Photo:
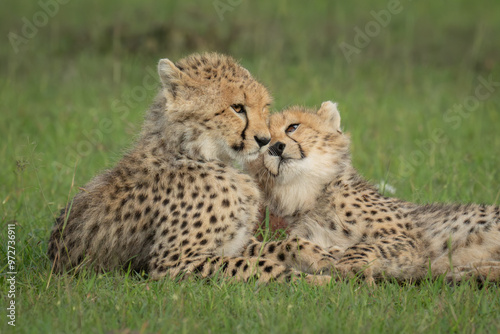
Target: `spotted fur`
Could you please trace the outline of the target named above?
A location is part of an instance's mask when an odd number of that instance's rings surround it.
[[[158,67],[162,87],[147,115],[141,134],[133,149],[120,160],[115,167],[97,176],[74,197],[58,218],[50,238],[48,253],[56,273],[89,265],[97,270],[106,271],[129,266],[136,271],[144,270],[154,279],[182,274],[207,277],[217,274],[245,281],[252,277],[264,282],[271,280],[288,281],[302,275],[298,270],[314,273],[331,266],[331,255],[307,241],[296,238],[281,242],[262,244],[254,239],[251,232],[256,223],[261,199],[259,190],[251,177],[232,167],[231,161],[248,161],[256,158],[261,151],[265,150],[270,139],[268,127],[268,109],[271,99],[266,89],[230,57],[216,54],[191,55],[174,64],[167,59],[161,60]],[[305,276],[312,283],[323,284],[329,281],[329,276]]]
[[[500,206],[468,204],[437,204],[419,205],[381,195],[378,190],[363,179],[352,166],[349,150],[350,141],[348,135],[343,134],[340,127],[340,117],[335,104],[326,101],[317,112],[300,108],[293,108],[270,117],[271,145],[268,152],[249,164],[249,170],[258,180],[265,194],[267,203],[273,212],[282,217],[290,224],[290,235],[309,240],[329,250],[337,259],[335,266],[340,275],[347,276],[362,273],[368,281],[384,277],[391,277],[402,280],[419,279],[425,276],[430,270],[433,276],[445,274],[452,280],[471,276],[500,281]]]

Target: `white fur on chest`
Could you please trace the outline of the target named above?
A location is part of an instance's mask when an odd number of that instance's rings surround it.
[[[225,243],[222,248],[218,250],[218,255],[225,256],[236,256],[241,255],[243,248],[248,242],[250,234],[248,229],[246,226],[238,229],[236,231],[233,239]]]
[[[285,216],[290,215],[297,211],[302,211],[311,209],[315,204],[317,195],[323,186],[312,182],[305,182],[297,181],[292,184],[286,185],[276,185],[274,198],[270,201],[275,204],[272,211],[281,216]]]

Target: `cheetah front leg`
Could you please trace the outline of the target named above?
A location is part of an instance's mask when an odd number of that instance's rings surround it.
[[[401,234],[390,236],[376,240],[372,242],[361,242],[347,249],[335,265],[335,269],[340,276],[344,278],[351,278],[357,275],[361,275],[368,283],[373,284],[376,278],[387,277],[395,278],[399,280],[414,279],[420,278],[425,272],[425,261],[419,250],[419,245],[417,241],[409,236]]]
[[[463,266],[459,266],[453,267],[453,271],[446,274],[446,279],[451,282],[460,282],[472,279],[475,279],[481,281],[496,282],[500,282],[500,261],[477,261]]]
[[[253,237],[250,242],[243,251],[243,256],[250,257],[259,257],[269,259],[286,267],[293,268],[300,271],[313,274],[330,274],[333,268],[333,265],[336,259],[333,255],[319,246],[304,239],[297,237],[293,237],[280,241],[271,241],[264,244]]]
[[[201,256],[194,258],[186,258],[176,262],[160,261],[158,266],[153,269],[151,273],[151,278],[157,280],[167,275],[173,278],[182,275],[185,277],[193,275],[204,278],[219,275],[226,278],[231,278],[237,281],[246,282],[253,279],[260,283],[277,282],[287,282],[296,281],[303,277],[307,283],[318,285],[327,285],[330,281],[330,276],[318,276],[305,274],[277,263],[269,259],[259,258],[233,257],[215,256]]]

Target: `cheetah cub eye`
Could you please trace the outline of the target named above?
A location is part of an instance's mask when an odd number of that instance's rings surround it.
[[[300,124],[293,124],[289,125],[287,129],[284,131],[288,134],[292,133],[296,131]]]
[[[235,113],[240,114],[242,114],[246,112],[244,105],[240,104],[233,104],[235,105],[231,105],[231,107]]]

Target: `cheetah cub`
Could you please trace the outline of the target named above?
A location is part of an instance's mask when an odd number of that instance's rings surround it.
[[[90,264],[97,270],[105,271],[129,266],[136,271],[146,271],[153,280],[167,275],[192,274],[208,278],[216,273],[243,281],[253,277],[262,282],[271,280],[286,281],[297,277],[298,269],[312,273],[331,267],[331,255],[309,242],[297,239],[262,244],[252,237],[251,232],[257,221],[260,196],[258,188],[250,176],[242,173],[230,165],[231,160],[247,161],[257,158],[270,141],[268,126],[268,107],[272,99],[266,89],[230,57],[217,54],[195,54],[174,63],[165,58],[161,60],[158,67],[161,89],[147,115],[141,134],[134,148],[119,161],[115,167],[96,177],[77,194],[57,219],[50,238],[48,252],[56,273]],[[319,284],[329,282],[329,276],[305,276],[308,281]]]
[[[481,205],[438,204],[419,205],[383,196],[360,176],[352,166],[349,150],[350,141],[348,135],[343,134],[340,127],[340,116],[335,103],[325,101],[318,112],[295,107],[270,117],[271,145],[267,153],[249,164],[249,170],[259,182],[271,211],[284,218],[290,225],[290,235],[310,240],[337,255],[336,269],[344,278],[361,273],[369,282],[384,277],[390,277],[400,280],[419,279],[425,276],[430,269],[433,276],[445,274],[451,279],[458,279],[472,276],[500,281],[500,207]]]

